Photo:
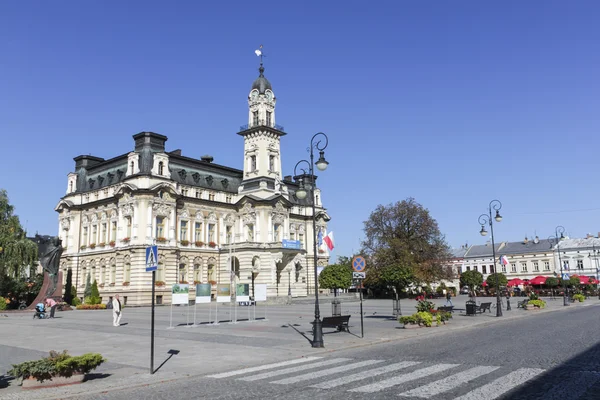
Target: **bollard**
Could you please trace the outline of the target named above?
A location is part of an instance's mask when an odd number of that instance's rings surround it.
[[[332,316],[341,316],[341,303],[338,299],[334,299],[332,302]]]

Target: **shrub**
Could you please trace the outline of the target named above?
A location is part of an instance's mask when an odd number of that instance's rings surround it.
[[[71,305],[76,306],[77,306],[81,305],[81,302],[79,298],[75,296],[72,299],[72,301]]]
[[[416,324],[417,322],[415,315],[411,315],[413,316],[404,316],[398,317],[399,324],[400,323],[405,325],[412,324]]]
[[[586,297],[582,294],[576,294],[572,296],[574,300],[581,302],[583,302],[585,298]]]
[[[537,299],[535,300],[529,300],[526,305],[529,306],[541,308],[545,308],[546,304],[546,302],[542,300]]]
[[[88,373],[106,361],[100,354],[94,353],[89,353],[75,357],[68,355],[66,350],[61,353],[51,351],[48,357],[42,358],[41,360],[29,361],[13,365],[11,370],[7,374],[16,378],[28,379],[30,376],[41,382],[45,380],[49,380],[53,377],[58,376],[70,377],[74,374],[84,374]]]
[[[100,296],[98,288],[98,284],[96,280],[94,280],[91,289],[90,297],[97,298],[101,297]]]
[[[87,304],[81,304],[76,306],[77,309],[80,310],[102,310],[106,309],[106,304],[101,304],[97,303],[95,304],[91,304],[85,303]]]
[[[434,310],[435,304],[432,302],[426,300],[422,300],[420,301],[419,301],[416,307],[417,311],[420,312],[429,312],[433,310]]]
[[[7,306],[7,303],[5,298],[0,296],[0,310],[6,310]]]
[[[529,299],[532,300],[539,300],[539,296],[533,292],[531,292],[529,296]]]
[[[417,312],[416,314],[417,322],[419,325],[423,325],[427,327],[431,327],[433,320],[433,316],[431,313],[427,312]]]
[[[84,305],[98,305],[102,302],[101,301],[99,297],[95,297],[91,296],[89,297],[85,297],[84,300]]]
[[[84,292],[84,298],[86,297],[90,297],[91,295],[91,276],[89,272],[86,277],[86,282]]]

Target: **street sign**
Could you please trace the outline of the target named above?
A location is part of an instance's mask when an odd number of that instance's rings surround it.
[[[353,270],[356,272],[364,272],[366,268],[366,262],[363,256],[355,256],[353,259],[352,264]]]
[[[562,279],[565,280],[569,280],[570,278],[568,273],[563,273],[562,275]]]
[[[146,248],[146,272],[156,271],[157,270],[158,262],[158,257],[157,246],[150,246]]]
[[[353,272],[353,279],[365,279],[366,277],[366,272]]]
[[[283,248],[298,249],[302,249],[302,245],[300,241],[298,240],[288,240],[284,239],[282,242],[282,246]]]

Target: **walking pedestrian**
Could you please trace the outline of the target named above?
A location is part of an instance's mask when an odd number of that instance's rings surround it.
[[[49,318],[54,318],[55,311],[57,306],[57,302],[53,299],[51,298],[47,298],[46,301],[47,306],[50,307],[50,314]]]
[[[120,322],[122,315],[122,309],[118,294],[116,294],[113,299],[112,303],[113,309],[113,325],[116,327],[120,326]]]
[[[451,298],[451,292],[449,289],[446,294],[446,305],[448,305],[453,306]]]

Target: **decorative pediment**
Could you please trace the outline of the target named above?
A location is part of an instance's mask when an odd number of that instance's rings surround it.
[[[254,209],[250,203],[246,202],[242,208],[240,212],[242,216],[243,223],[246,225],[251,224],[255,224],[256,220],[256,213]]]
[[[200,210],[196,212],[195,217],[196,220],[200,220],[204,219],[204,212],[201,210]]]
[[[112,219],[116,219],[118,217],[118,213],[117,210],[113,209],[112,209],[110,213],[110,218]]]
[[[305,226],[302,224],[300,224],[297,229],[299,233],[304,233],[305,231]]]
[[[230,213],[229,213],[225,216],[224,220],[226,225],[233,225],[235,221],[235,217]]]
[[[289,215],[288,211],[283,205],[280,201],[275,205],[274,210],[272,213],[272,219],[274,223],[280,224],[284,222],[286,217]]]
[[[108,217],[106,212],[102,212],[101,215],[101,220],[103,221],[107,220]]]
[[[195,172],[192,175],[192,177],[195,183],[198,183],[201,177],[201,175],[199,173]]]
[[[217,221],[217,217],[216,213],[211,211],[208,216],[208,220],[209,222],[216,223]]]
[[[160,203],[154,203],[152,209],[153,207],[154,214],[158,216],[168,217],[170,214],[172,207],[166,204]]]
[[[184,169],[182,169],[178,171],[179,176],[184,182],[186,179],[187,175],[187,171]]]
[[[88,224],[89,222],[89,217],[86,215],[84,215],[82,219],[82,223],[84,224]]]
[[[208,185],[211,186],[212,186],[214,179],[212,175],[210,175],[205,178]]]
[[[183,209],[180,214],[180,217],[183,218],[189,218],[189,213],[188,209]]]

